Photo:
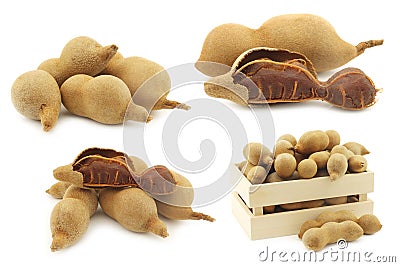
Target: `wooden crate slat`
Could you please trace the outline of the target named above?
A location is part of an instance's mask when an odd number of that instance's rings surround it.
[[[367,200],[367,194],[359,194],[358,199],[360,200],[358,201],[363,201]]]
[[[340,196],[351,195],[366,194],[374,191],[374,176],[373,172],[369,171],[368,172],[348,174],[335,181],[331,181],[329,177],[319,177],[317,178],[278,182],[258,185],[253,185],[243,176],[235,189],[250,208],[304,201],[318,199],[323,199]]]
[[[263,215],[263,207],[256,207],[252,208],[252,211],[253,215],[257,216],[262,215]]]
[[[232,208],[232,212],[234,216],[243,229],[250,238],[251,235],[251,229],[252,227],[250,218],[254,215],[250,212],[250,211],[236,192],[232,192],[231,198]]]
[[[314,219],[321,213],[324,211],[335,211],[345,209],[351,210],[358,217],[364,214],[373,213],[373,201],[367,200],[358,202],[307,209],[269,214],[258,216],[254,216],[240,197],[237,192],[232,192],[232,212],[249,237],[252,240],[297,234],[302,223],[307,220]]]

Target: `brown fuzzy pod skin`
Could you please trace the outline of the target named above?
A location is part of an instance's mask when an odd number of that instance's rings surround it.
[[[69,182],[59,181],[51,186],[50,188],[46,190],[46,194],[47,193],[51,196],[56,199],[61,199],[63,198],[66,191],[71,185],[71,183]]]
[[[364,146],[356,142],[348,142],[343,145],[344,146],[349,150],[351,151],[356,155],[365,155],[370,153]]]
[[[38,69],[47,71],[54,77],[60,87],[69,77],[78,74],[86,74],[92,76],[99,74],[107,65],[108,63],[117,51],[118,47],[115,45],[111,45],[104,47],[91,38],[83,36],[79,36],[71,40],[65,45],[59,58],[52,58],[41,63]]]
[[[351,172],[359,173],[363,172],[367,170],[368,164],[366,158],[360,155],[353,155],[355,156],[351,156],[348,161],[348,168],[350,171]]]
[[[146,108],[149,111],[153,110],[179,108],[186,109],[191,108],[177,101],[173,101],[166,99],[171,87],[171,81],[167,72],[163,67],[156,63],[147,59],[140,57],[131,57],[125,58],[118,52],[101,73],[116,76],[125,82],[129,89],[135,103]]]
[[[335,146],[340,144],[340,135],[337,131],[333,130],[328,130],[324,132],[328,135],[329,141],[329,143],[326,149],[329,150],[330,150]]]
[[[272,152],[265,146],[264,145],[260,143],[256,143],[252,142],[252,143],[245,144],[247,145],[243,148],[243,154],[246,160],[247,159],[251,164],[256,165],[263,164],[267,165],[271,165],[273,156]]]
[[[157,208],[154,200],[142,190],[138,188],[114,189],[116,188],[105,188],[99,192],[99,200],[101,207],[106,214],[120,223],[124,227],[129,230],[135,232],[151,232],[154,234],[164,238],[168,236],[167,228],[164,222],[159,219],[157,213]]]
[[[318,168],[318,167],[315,161],[311,159],[304,159],[298,164],[297,169],[298,173],[300,178],[305,179],[309,179],[315,176],[317,172]]]
[[[61,104],[61,96],[59,88],[56,81],[54,79],[48,72],[41,70],[33,70],[35,71],[30,71],[23,74],[16,79],[12,86],[11,93],[11,99],[17,111],[29,119],[40,120],[44,131],[49,131],[54,127],[58,120]]]
[[[321,228],[311,228],[305,232],[302,239],[305,246],[309,249],[316,251],[320,251],[328,244],[334,243],[341,239],[345,239],[348,243],[357,239],[363,235],[363,230],[356,222],[350,221],[345,221],[340,223],[334,222],[328,222],[324,224]]]
[[[253,184],[262,184],[265,180],[267,176],[267,173],[265,169],[261,166],[256,166],[249,170],[247,177],[249,181]]]
[[[328,159],[329,159],[330,155],[331,154],[327,151],[318,151],[320,152],[315,152],[309,156],[309,159],[311,159],[315,161],[319,170],[320,169],[326,168]]]
[[[333,147],[330,152],[331,155],[338,153],[343,155],[345,156],[347,160],[351,157],[351,153],[345,146],[339,145],[337,145]]]
[[[146,109],[132,102],[129,89],[121,79],[110,75],[102,75],[94,78],[88,75],[80,74],[72,77],[65,81],[61,87],[62,101],[67,110],[76,115],[89,118],[98,122],[105,124],[122,124],[125,120],[132,120],[142,122],[148,122],[151,118]]]
[[[363,53],[366,49],[383,43],[383,40],[373,40],[359,43],[357,46],[350,44],[341,39],[331,24],[321,17],[310,14],[289,14],[274,17],[268,20],[259,29],[251,29],[245,26],[237,24],[223,24],[213,29],[206,38],[199,58],[196,67],[205,74],[211,76],[223,75],[226,72],[222,66],[213,68],[201,63],[204,61],[215,62],[230,66],[241,53],[251,48],[262,46],[281,48],[301,53],[308,57],[314,64],[318,72],[325,71],[337,68],[345,64],[352,59]]]
[[[54,208],[51,217],[51,229],[53,237],[53,241],[51,247],[52,251],[60,250],[73,244],[83,236],[89,225],[90,217],[96,212],[98,205],[98,196],[96,191],[91,189],[84,189],[71,184],[63,194],[62,199]],[[59,183],[55,184],[61,187],[66,186],[67,182],[63,185]],[[60,195],[63,192],[59,191]]]
[[[158,213],[167,218],[173,220],[204,220],[212,222],[216,219],[208,215],[198,212],[194,212],[190,206],[192,204],[194,197],[194,191],[192,185],[188,179],[181,175],[173,171],[171,171],[177,183],[177,188],[173,193],[161,197],[163,198],[159,200],[155,200],[157,207]]]
[[[84,234],[87,230],[89,226],[90,219],[90,215],[89,210],[86,205],[83,201],[79,199],[69,198],[65,198],[58,202],[55,206],[51,214],[50,221],[50,225],[53,241],[52,239],[51,250],[54,252],[70,246],[76,243]]]
[[[231,66],[237,57],[243,52],[253,47],[262,46],[264,45],[256,45],[260,42],[252,37],[254,34],[254,30],[239,24],[229,23],[231,24],[224,24],[216,27],[209,33],[204,42],[201,54],[195,66],[203,73],[209,76],[217,76],[225,73],[229,70],[225,66]],[[207,64],[207,62],[215,62],[221,64]]]
[[[66,191],[63,197],[64,198],[71,198],[78,199],[85,203],[88,209],[90,216],[94,216],[92,215],[96,212],[98,205],[98,196],[97,192],[93,189],[89,189],[81,188],[77,186],[73,185],[71,185]]]
[[[293,147],[297,144],[297,140],[293,135],[289,134],[285,134],[281,136],[277,139],[277,142],[281,140],[285,140],[291,143]]]
[[[53,170],[53,177],[57,180],[61,181],[62,182],[67,182],[76,185],[80,187],[84,187],[83,181],[84,181],[83,175],[79,172],[73,171],[73,167],[71,163],[67,165],[61,166]]]
[[[314,64],[318,72],[330,70],[340,67],[364,52],[368,48],[383,44],[383,40],[374,40],[362,42],[355,46],[341,39],[332,25],[322,17],[309,14],[289,14],[274,17],[265,22],[256,32],[260,35],[268,40],[268,46],[273,47],[278,47],[299,52],[307,56]]]
[[[356,222],[363,228],[364,234],[370,235],[375,233],[381,230],[382,226],[382,225],[379,220],[375,215],[371,214],[366,214],[362,216]]]
[[[312,228],[319,228],[324,224],[328,222],[336,222],[338,223],[346,221],[351,221],[355,222],[360,225],[363,230],[364,234],[373,234],[380,230],[382,226],[378,218],[374,215],[370,214],[366,214],[358,218],[357,218],[352,211],[348,210],[338,210],[340,211],[333,212],[327,211],[322,213],[318,216],[316,220],[309,220],[303,223],[297,236],[301,239],[306,231]]]
[[[275,145],[274,150],[274,155],[275,157],[280,154],[284,153],[288,153],[294,155],[294,147],[292,143],[286,140],[278,140]]]
[[[332,181],[336,180],[345,175],[346,172],[348,168],[348,163],[347,159],[344,155],[339,153],[334,153],[336,154],[331,154],[331,155],[327,163],[327,170]]]
[[[329,143],[329,139],[328,135],[324,132],[319,130],[313,130],[315,131],[310,131],[306,132],[300,137],[296,146],[295,147],[295,151],[302,154],[312,154],[312,153],[321,151],[325,150]]]
[[[287,179],[292,176],[292,175],[296,169],[297,164],[295,159],[294,156],[288,153],[282,153],[277,156],[274,162],[274,167],[276,172],[278,176],[284,179]]]
[[[177,187],[172,193],[164,195],[160,200],[159,202],[169,203],[179,207],[189,207],[192,203],[194,199],[194,192],[193,187],[191,183],[187,178],[180,174],[174,171],[170,170],[176,182]]]
[[[329,211],[323,212],[315,219],[317,220],[309,220],[303,223],[297,236],[301,239],[303,235],[308,229],[320,227],[324,224],[328,222],[335,222],[352,221],[356,222],[357,221],[357,217],[349,210],[338,210],[340,211],[332,212]]]
[[[335,212],[327,211],[323,212],[317,217],[317,221],[321,222],[323,224],[327,222],[340,222],[348,220],[355,221],[357,221],[357,218],[351,210],[340,210]]]

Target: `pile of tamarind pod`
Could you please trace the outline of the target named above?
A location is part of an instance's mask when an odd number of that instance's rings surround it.
[[[370,153],[364,146],[356,142],[347,142],[340,146],[340,136],[338,132],[334,130],[321,131],[320,129],[306,132],[297,140],[293,135],[289,134],[282,135],[276,142],[273,152],[261,143],[250,143],[245,146],[243,150],[243,154],[246,160],[237,164],[239,169],[252,184],[257,184],[270,183],[301,179],[311,179],[315,177],[320,177],[329,176],[332,182],[342,177],[347,173],[360,173],[367,170],[368,164],[364,155]],[[264,213],[270,213],[285,210],[291,210],[318,207],[325,205],[334,205],[357,201],[357,196],[342,196],[326,199],[320,199],[301,202],[282,204],[278,206],[272,206],[264,207]]]
[[[365,214],[358,218],[354,214],[351,210],[340,210],[339,211],[333,212],[327,211],[322,213],[314,220],[309,220],[303,223],[298,235],[306,247],[315,251],[321,251],[326,245],[337,242],[337,241],[342,239],[348,242],[354,241],[364,235],[371,235],[381,230],[382,226],[378,218],[372,214]]]
[[[178,102],[166,99],[171,86],[170,77],[163,67],[147,59],[138,57],[131,57],[125,58],[119,53],[116,45],[103,46],[91,38],[80,36],[69,41],[64,47],[59,58],[51,58],[41,63],[37,70],[27,72],[19,76],[12,86],[11,97],[16,110],[29,119],[41,121],[44,130],[48,131],[54,127],[58,119],[62,103],[68,111],[76,115],[89,118],[95,121],[105,124],[121,124],[125,119],[148,123],[152,118],[149,114],[151,110],[180,107],[187,110],[189,107]]]
[[[320,131],[322,130],[312,130],[304,133],[298,140],[291,134],[286,134],[279,137],[272,152],[262,144],[258,143],[249,143],[243,148],[243,153],[246,160],[238,164],[238,167],[244,174],[252,184],[257,184],[299,179],[310,179],[314,177],[329,176],[333,182],[348,173],[358,173],[366,171],[368,164],[364,155],[371,153],[364,146],[356,142],[347,142],[340,146],[340,136],[338,132],[334,130]]]
[[[150,232],[164,238],[168,236],[167,225],[159,218],[159,214],[168,219],[173,220],[204,220],[213,222],[215,219],[208,215],[193,211],[190,206],[194,198],[194,192],[190,181],[178,173],[171,171],[177,184],[187,189],[175,192],[166,196],[170,199],[183,199],[179,202],[185,204],[181,206],[177,206],[156,200],[141,189],[136,187],[129,187],[119,188],[109,187],[102,189],[95,189],[80,187],[64,181],[60,181],[52,185],[46,192],[53,197],[57,199],[62,199],[54,206],[50,219],[50,225],[52,237],[51,251],[57,251],[66,248],[74,244],[81,239],[86,232],[89,226],[90,218],[97,210],[99,202],[104,213],[121,224],[125,228],[133,232]],[[130,156],[129,158],[133,163],[137,172],[142,172],[148,168],[147,164],[138,157]]]

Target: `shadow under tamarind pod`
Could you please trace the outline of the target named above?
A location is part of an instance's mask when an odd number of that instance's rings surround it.
[[[376,104],[376,94],[381,91],[375,88],[373,81],[359,69],[353,68],[346,68],[336,73],[325,82],[318,81],[312,63],[303,55],[283,49],[279,49],[263,47],[259,47],[243,52],[236,60],[228,73],[211,78],[204,85],[205,92],[212,97],[224,98],[243,105],[288,102],[302,102],[310,100],[321,100],[329,103],[334,106],[350,110],[362,110]]]

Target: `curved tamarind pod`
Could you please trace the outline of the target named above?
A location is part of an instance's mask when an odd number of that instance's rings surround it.
[[[363,53],[366,49],[383,44],[383,40],[372,40],[361,42],[357,45],[351,44],[342,39],[331,24],[322,17],[311,14],[287,14],[273,17],[268,20],[257,29],[253,29],[243,25],[231,23],[217,26],[209,33],[204,41],[201,53],[196,66],[202,73],[211,76],[218,76],[230,71],[223,66],[231,66],[235,60],[240,54],[249,49],[260,46],[275,47],[295,51],[307,56],[313,63],[317,71],[320,72],[334,69],[343,65]],[[210,62],[217,63],[219,64],[210,64]]]
[[[210,96],[229,99],[240,104],[258,104],[288,102],[301,102],[309,100],[322,100],[340,108],[354,110],[361,110],[370,107],[376,103],[376,94],[380,91],[375,86],[371,79],[360,70],[355,68],[346,68],[336,73],[327,82],[322,82],[317,79],[310,62],[304,56],[296,58],[279,58],[274,55],[285,52],[294,55],[300,55],[283,49],[274,49],[263,47],[248,50],[239,57],[235,62],[230,72],[226,74],[212,78],[205,83],[205,90]]]
[[[117,45],[109,45],[104,47],[91,38],[84,36],[79,36],[69,41],[64,47],[59,58],[52,58],[43,62],[38,66],[38,70],[44,70],[54,77],[60,87],[69,78],[78,74],[84,74],[94,76],[100,73],[107,65],[116,53],[118,49]]]
[[[325,247],[328,244],[334,243],[341,239],[345,239],[348,243],[357,239],[363,235],[363,229],[356,222],[350,221],[339,222],[328,222],[321,226],[321,228],[311,228],[305,232],[302,239],[304,244],[307,248],[315,251],[319,251]]]
[[[338,223],[346,221],[354,221],[362,227],[364,234],[373,234],[379,231],[382,227],[382,226],[379,220],[375,215],[371,214],[366,214],[358,218],[351,210],[340,210],[335,212],[327,211],[323,212],[314,220],[309,220],[303,223],[297,236],[301,239],[306,231],[312,228],[318,228],[328,222],[336,222]]]

